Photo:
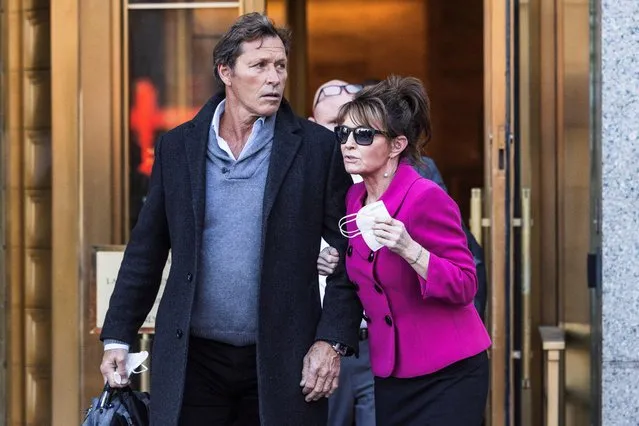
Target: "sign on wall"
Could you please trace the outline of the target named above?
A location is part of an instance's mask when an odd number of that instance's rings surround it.
[[[99,333],[103,325],[111,296],[113,292],[124,254],[125,246],[97,246],[93,248],[93,273],[94,285],[91,286],[90,303],[90,315],[93,333]],[[154,333],[155,321],[160,300],[163,294],[168,277],[171,265],[171,257],[170,254],[163,272],[160,288],[154,304],[143,324],[140,333]]]

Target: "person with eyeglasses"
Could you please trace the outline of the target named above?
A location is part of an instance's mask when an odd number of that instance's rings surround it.
[[[339,377],[339,385],[336,390],[329,398],[328,426],[375,426],[374,385],[369,356],[367,323],[362,319],[360,326],[359,339],[359,355],[355,357],[347,357],[342,359]],[[322,84],[316,91],[313,102],[313,116],[308,119],[333,131],[337,123],[337,117],[340,107],[353,99],[354,94],[360,91],[364,86],[357,84],[350,84],[341,80],[332,80]],[[333,272],[339,259],[338,251],[322,240],[320,256],[318,260],[319,283],[320,293],[323,296],[326,285],[326,276]],[[362,179],[357,175],[352,175],[354,181],[358,183]],[[324,256],[329,258],[325,263]],[[329,269],[322,268],[326,264]]]
[[[317,123],[332,131],[336,125],[336,120],[338,111],[341,106],[353,99],[353,96],[364,87],[359,84],[351,84],[341,80],[331,80],[322,84],[317,90],[314,96],[312,112],[313,116],[309,117],[309,120]]]
[[[338,111],[336,131],[347,173],[361,175],[363,182],[355,184],[346,194],[347,214],[340,222],[343,234],[350,238],[345,261],[347,273],[356,290],[365,310],[369,333],[370,360],[375,383],[375,408],[377,425],[418,426],[481,425],[488,392],[489,366],[486,350],[491,346],[490,337],[473,303],[477,288],[476,267],[464,233],[458,205],[435,183],[422,177],[414,168],[422,161],[421,153],[431,136],[430,106],[426,92],[418,78],[391,76],[378,84],[362,89]]]

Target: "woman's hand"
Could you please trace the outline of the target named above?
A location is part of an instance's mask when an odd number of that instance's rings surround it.
[[[372,228],[377,241],[385,246],[390,250],[406,259],[414,260],[420,248],[408,233],[402,221],[391,218],[389,219],[376,219]]]
[[[335,270],[339,261],[339,253],[336,248],[330,247],[325,247],[319,254],[317,262],[318,271],[319,275],[326,276],[331,275]]]

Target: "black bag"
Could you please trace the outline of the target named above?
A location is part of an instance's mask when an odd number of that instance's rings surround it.
[[[120,388],[111,388],[107,382],[100,397],[92,399],[91,407],[89,408],[83,421],[82,426],[149,426],[149,411],[150,395],[146,392],[133,391],[130,387]]]

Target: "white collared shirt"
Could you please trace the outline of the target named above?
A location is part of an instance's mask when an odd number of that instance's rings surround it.
[[[235,157],[227,141],[222,138],[220,134],[220,119],[225,110],[226,99],[223,99],[218,105],[215,110],[211,124],[212,129],[215,133],[218,146],[225,152],[235,161],[241,158],[245,152],[247,152],[251,144],[255,139],[255,134],[257,134],[265,124],[266,117],[260,117],[253,125],[251,133],[238,158]]]

